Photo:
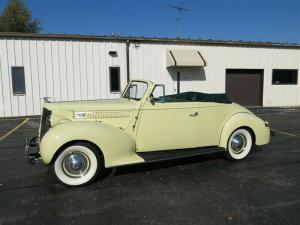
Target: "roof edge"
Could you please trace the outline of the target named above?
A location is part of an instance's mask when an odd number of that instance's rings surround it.
[[[118,41],[124,42],[128,41],[137,42],[162,43],[182,44],[205,45],[233,46],[248,47],[258,47],[281,48],[287,48],[300,49],[300,44],[296,43],[264,42],[258,42],[246,41],[238,40],[240,41],[228,40],[199,39],[174,38],[150,37],[136,37],[130,36],[104,35],[100,36],[96,35],[90,35],[68,34],[58,34],[36,33],[28,33],[0,32],[0,38],[18,38],[41,39],[56,39],[79,40],[102,41]]]

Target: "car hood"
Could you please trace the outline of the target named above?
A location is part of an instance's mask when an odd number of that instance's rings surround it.
[[[65,110],[76,111],[81,110],[79,111],[84,111],[113,110],[131,110],[138,109],[139,105],[140,105],[138,101],[125,99],[126,98],[118,98],[120,99],[102,100],[74,101],[54,102],[48,103],[44,103],[43,107],[48,109],[51,110]]]

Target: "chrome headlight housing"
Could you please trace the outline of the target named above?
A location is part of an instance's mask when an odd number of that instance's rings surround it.
[[[73,118],[76,119],[85,119],[87,117],[87,113],[85,112],[74,112]]]

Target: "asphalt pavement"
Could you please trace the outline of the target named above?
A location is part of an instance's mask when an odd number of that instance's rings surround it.
[[[23,149],[25,136],[35,136],[40,121],[36,118],[31,119],[0,141],[0,225],[11,224],[47,224],[52,225],[69,224],[102,224],[106,225],[115,224],[141,225],[146,224],[167,225],[176,224],[180,225],[187,224],[250,224],[287,225],[300,224],[300,108],[250,108],[255,113],[268,121],[276,136],[271,138],[271,143],[263,148],[252,151],[248,158],[240,162],[231,162],[224,159],[221,154],[211,155],[179,160],[142,165],[124,167],[108,171],[106,178],[84,187],[72,188],[66,187],[57,180],[50,169],[40,162],[35,166],[30,165],[24,160]],[[17,119],[0,119],[0,138],[23,122],[25,118]]]

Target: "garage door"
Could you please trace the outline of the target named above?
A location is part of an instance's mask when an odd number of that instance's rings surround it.
[[[226,69],[226,93],[229,98],[233,101],[245,106],[262,106],[263,83],[263,70],[256,70],[234,69]]]

